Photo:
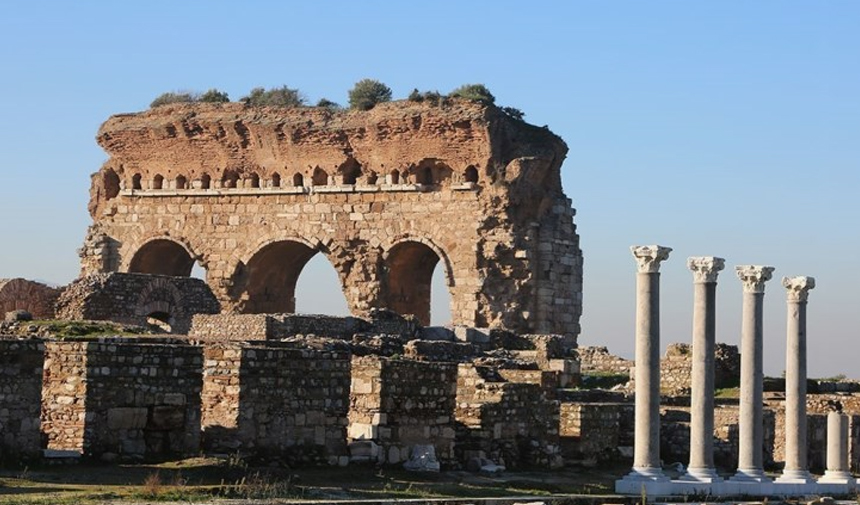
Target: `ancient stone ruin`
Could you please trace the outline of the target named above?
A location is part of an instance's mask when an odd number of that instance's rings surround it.
[[[573,343],[580,327],[582,258],[570,203],[561,188],[560,168],[568,147],[550,131],[511,118],[497,108],[466,100],[451,100],[443,107],[409,101],[381,104],[369,111],[333,112],[324,108],[257,108],[236,104],[162,106],[142,113],[114,115],[101,128],[96,139],[111,157],[93,177],[89,209],[94,220],[81,253],[84,275],[106,272],[129,272],[188,277],[196,261],[205,267],[207,282],[227,313],[294,313],[296,282],[309,258],[322,252],[338,273],[351,314],[364,317],[374,308],[415,315],[425,326],[430,320],[430,279],[437,265],[444,270],[454,324],[478,327],[502,327],[522,333],[553,333],[568,336]]]

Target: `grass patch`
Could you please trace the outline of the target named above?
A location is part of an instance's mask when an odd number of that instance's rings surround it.
[[[715,398],[721,398],[728,399],[739,398],[740,394],[740,387],[730,387],[728,388],[720,388],[715,390]]]

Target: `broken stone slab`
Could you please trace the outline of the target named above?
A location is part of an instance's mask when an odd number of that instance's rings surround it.
[[[362,440],[353,442],[348,445],[349,455],[349,462],[362,462],[375,461],[378,459],[380,450],[379,446],[375,443],[369,440]]]
[[[490,328],[479,328],[464,326],[454,326],[454,333],[456,340],[463,342],[474,343],[480,343],[482,344],[490,342]]]
[[[436,457],[434,445],[429,444],[419,444],[412,447],[410,459],[403,464],[404,469],[409,471],[440,472],[440,464]]]

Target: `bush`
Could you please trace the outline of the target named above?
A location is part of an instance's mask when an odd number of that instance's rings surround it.
[[[321,107],[333,110],[338,110],[343,109],[341,105],[335,102],[329,100],[324,97],[317,102],[316,107]]]
[[[489,104],[495,104],[495,98],[486,86],[482,84],[468,84],[459,87],[449,94],[450,97],[458,97]]]
[[[286,85],[279,88],[274,88],[267,90],[261,87],[253,88],[248,95],[239,100],[250,106],[268,106],[291,107],[299,107],[305,105],[305,99],[297,89],[288,88]]]
[[[226,103],[230,101],[227,92],[222,92],[214,88],[213,88],[200,95],[199,100],[200,102],[209,103]]]
[[[506,107],[501,107],[501,110],[510,117],[516,120],[524,121],[525,113],[518,108],[510,107],[504,106]]]
[[[413,90],[408,97],[408,100],[415,102],[426,102],[437,106],[441,104],[444,97],[437,91],[430,91],[420,92],[416,89]]]
[[[392,94],[391,89],[384,84],[376,80],[370,79],[362,79],[356,83],[352,90],[349,91],[349,100],[350,108],[361,110],[369,110],[379,103],[390,101]]]
[[[167,92],[160,95],[154,100],[151,102],[150,107],[152,108],[164,105],[176,103],[191,103],[197,101],[197,97],[196,94],[189,92]]]

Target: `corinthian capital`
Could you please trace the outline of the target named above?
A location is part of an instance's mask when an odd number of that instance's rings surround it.
[[[694,283],[716,283],[719,271],[724,269],[725,263],[725,259],[711,256],[704,256],[702,257],[689,257],[687,261],[687,266],[693,273]]]
[[[782,277],[782,284],[787,290],[787,298],[789,302],[805,302],[808,298],[809,291],[815,287],[815,280],[813,277],[805,276],[799,276],[795,277]]]
[[[668,258],[672,248],[655,245],[648,245],[646,246],[632,246],[631,251],[637,263],[639,273],[659,273],[660,263]]]
[[[743,288],[745,292],[756,293],[764,293],[765,283],[772,278],[772,274],[775,269],[775,267],[754,265],[742,265],[736,267],[736,272],[743,284]]]

